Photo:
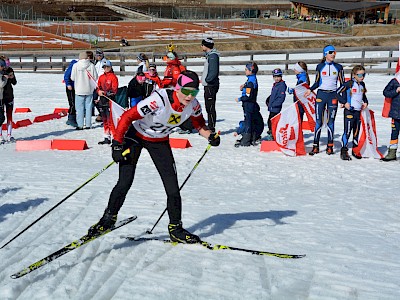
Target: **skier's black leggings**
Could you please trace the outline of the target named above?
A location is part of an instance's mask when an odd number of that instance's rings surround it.
[[[108,206],[112,214],[117,214],[124,202],[127,194],[133,182],[135,173],[136,165],[140,156],[141,151],[144,147],[148,151],[161,177],[167,196],[167,206],[170,222],[175,224],[181,221],[181,209],[182,211],[181,199],[177,177],[174,158],[168,141],[154,142],[147,141],[135,136],[135,132],[132,125],[125,136],[125,149],[130,148],[131,152],[128,157],[127,161],[119,162],[119,178],[117,183],[111,193]]]

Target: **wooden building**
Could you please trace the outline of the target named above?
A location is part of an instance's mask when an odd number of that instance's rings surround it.
[[[298,17],[303,18],[309,17],[311,16],[329,18],[339,18],[337,19],[346,18],[355,24],[366,23],[391,23],[392,21],[389,12],[390,2],[378,1],[341,0],[337,1],[329,0],[299,0],[295,1],[291,1],[291,12]]]

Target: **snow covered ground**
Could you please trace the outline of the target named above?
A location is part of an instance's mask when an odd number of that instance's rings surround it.
[[[324,153],[315,156],[287,157],[278,152],[261,153],[259,147],[235,148],[233,132],[243,115],[241,106],[233,100],[240,95],[239,87],[245,80],[245,75],[222,77],[217,101],[218,123],[222,141],[220,147],[210,150],[182,190],[184,226],[209,242],[253,249],[308,255],[303,259],[289,260],[230,251],[211,251],[199,246],[179,245],[175,247],[157,242],[134,243],[120,237],[124,235],[139,236],[152,226],[166,206],[166,197],[157,172],[146,152],[142,153],[134,184],[119,215],[119,219],[138,214],[136,221],[75,251],[20,279],[11,279],[10,275],[51,253],[85,233],[88,227],[99,219],[107,203],[109,194],[118,177],[118,168],[114,165],[19,237],[0,251],[0,299],[250,299],[400,299],[400,264],[398,259],[400,247],[399,162],[386,163],[371,159],[341,161],[338,153],[343,126],[343,110],[338,111],[335,136],[335,155],[329,156]],[[66,117],[14,130],[15,138],[24,140],[43,139],[85,139],[91,149],[83,151],[48,151],[16,152],[14,143],[0,146],[0,246],[5,243],[65,197],[111,161],[110,147],[96,144],[102,139],[102,128],[96,123],[94,129],[77,132],[65,124]],[[13,115],[18,120],[53,112],[54,108],[68,106],[61,75],[41,74],[22,74],[17,72],[16,107],[31,107],[32,113]],[[383,101],[382,90],[391,77],[384,75],[367,75],[365,80],[371,109],[375,111],[379,148],[385,155],[390,136],[390,120],[380,116]],[[173,135],[188,138],[193,147],[173,151],[181,184],[208,145],[199,135]],[[259,76],[259,102],[266,122],[267,113],[264,101],[269,94],[273,81],[271,76]],[[165,216],[153,232],[154,237],[167,238],[167,220]],[[311,148],[312,134],[305,132],[307,151]],[[295,76],[284,76],[288,86],[294,86]],[[120,85],[126,85],[131,78],[121,76]],[[320,147],[325,150],[326,134],[324,130]],[[285,106],[293,102],[288,94]],[[203,103],[202,92],[198,98]]]

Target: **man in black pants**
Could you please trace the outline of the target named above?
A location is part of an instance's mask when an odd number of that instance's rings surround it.
[[[215,133],[216,119],[216,95],[219,89],[219,54],[215,48],[214,50],[214,40],[211,38],[206,38],[202,40],[201,46],[204,53],[205,51],[206,60],[204,65],[204,69],[202,75],[202,83],[204,87],[204,96],[206,109],[208,116],[208,126],[211,131]]]
[[[115,162],[119,162],[119,179],[111,193],[107,207],[101,220],[90,228],[88,234],[92,236],[98,235],[110,229],[116,222],[118,213],[133,182],[137,163],[143,148],[147,150],[161,177],[167,196],[167,208],[170,221],[168,227],[170,237],[173,242],[194,243],[200,242],[200,238],[184,229],[181,222],[182,206],[174,158],[169,143],[169,134],[190,117],[194,126],[202,136],[206,138],[212,146],[218,146],[220,142],[219,136],[212,133],[205,125],[205,121],[202,115],[201,106],[195,97],[199,91],[199,78],[195,72],[185,71],[179,76],[175,90],[160,89],[156,91],[123,114],[118,124],[112,145],[112,156]],[[125,156],[121,155],[126,149],[130,149],[130,153]]]

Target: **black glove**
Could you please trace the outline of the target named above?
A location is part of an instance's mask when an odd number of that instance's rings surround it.
[[[122,155],[123,151],[124,153],[123,143],[121,143],[115,140],[113,140],[112,143],[112,157],[114,161],[118,163],[119,162],[123,161],[127,159],[127,157]]]
[[[208,140],[212,147],[213,146],[219,146],[220,142],[220,136],[215,133],[211,133],[208,139]]]

